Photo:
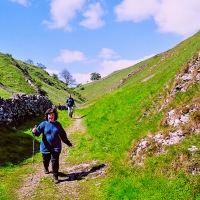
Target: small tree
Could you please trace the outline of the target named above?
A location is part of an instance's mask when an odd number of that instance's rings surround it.
[[[72,76],[67,69],[63,69],[63,70],[60,74],[60,75],[65,81],[65,83],[67,86],[74,85],[76,81],[75,82],[75,78],[74,80]]]
[[[47,67],[41,63],[37,63],[37,66],[42,69],[46,69]]]
[[[9,53],[6,54],[7,56],[12,58],[12,54],[7,54]]]
[[[29,59],[25,61],[25,63],[30,64],[32,64],[33,66],[34,62],[30,59]]]
[[[58,75],[56,74],[52,74],[52,76],[54,79],[58,79]]]
[[[92,81],[101,79],[101,75],[99,73],[93,72],[95,73],[91,73],[90,76],[90,80],[92,80]]]
[[[77,84],[76,88],[77,86],[77,88],[82,86],[82,84]]]

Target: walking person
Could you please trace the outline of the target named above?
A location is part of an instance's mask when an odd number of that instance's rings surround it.
[[[72,95],[69,95],[66,101],[66,103],[68,107],[68,115],[71,119],[72,118],[75,104],[74,101],[74,99],[70,96]]]
[[[40,144],[40,150],[42,154],[42,156],[44,168],[45,173],[48,174],[49,172],[49,166],[50,160],[52,163],[52,169],[54,181],[54,183],[59,183],[58,177],[59,165],[59,158],[62,148],[62,141],[66,144],[71,147],[72,145],[70,141],[68,140],[67,135],[61,124],[57,121],[58,117],[57,111],[53,108],[49,108],[45,113],[45,121],[41,122],[38,126],[39,127],[35,127],[32,129],[32,133],[36,136],[40,136],[41,133],[42,135],[42,140]]]

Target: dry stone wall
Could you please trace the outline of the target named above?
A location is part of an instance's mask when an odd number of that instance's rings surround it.
[[[47,97],[39,95],[32,95],[20,94],[16,94],[11,97],[12,98],[6,99],[0,97],[0,126],[4,124],[7,124],[13,126],[19,125],[23,123],[24,121],[33,116],[36,116],[40,114],[45,112],[47,108],[52,107],[52,103]]]

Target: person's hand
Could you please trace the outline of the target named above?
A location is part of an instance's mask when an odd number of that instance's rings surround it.
[[[36,126],[37,128],[36,124],[32,130],[32,133],[36,133],[37,131]]]
[[[72,143],[69,143],[68,146],[71,147],[73,146]]]

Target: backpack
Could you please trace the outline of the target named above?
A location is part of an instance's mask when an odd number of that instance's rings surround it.
[[[70,107],[74,105],[74,100],[72,98],[68,98],[67,103],[68,106]]]

